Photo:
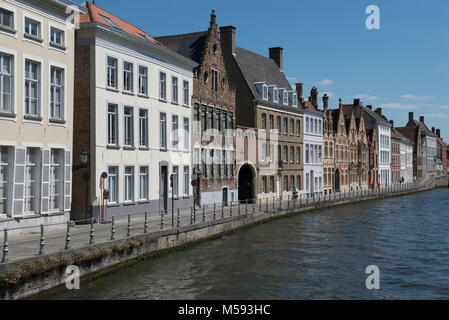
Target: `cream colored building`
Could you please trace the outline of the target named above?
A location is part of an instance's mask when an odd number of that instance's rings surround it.
[[[74,171],[74,192],[72,216],[76,219],[102,218],[109,219],[113,216],[147,212],[151,214],[158,214],[171,208],[173,194],[175,208],[190,208],[193,204],[191,181],[192,168],[191,161],[191,101],[193,77],[192,69],[198,64],[161,45],[145,32],[88,1],[85,5],[87,13],[81,16],[80,28],[77,32],[75,61],[77,68],[75,79],[75,124],[74,153],[78,154],[84,149],[90,154],[89,167]],[[173,175],[173,187],[170,186],[170,175]],[[108,175],[106,179],[101,178],[103,171]],[[104,190],[109,191],[109,197],[104,195]],[[74,159],[75,166],[78,160]]]
[[[26,224],[38,224],[50,221],[66,221],[71,208],[71,175],[72,153],[74,48],[75,27],[70,18],[82,9],[70,1],[62,0],[23,1],[7,0],[0,0],[0,193],[0,226],[10,226],[22,220],[17,218],[26,218]]]

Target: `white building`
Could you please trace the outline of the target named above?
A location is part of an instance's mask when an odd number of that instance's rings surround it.
[[[67,221],[70,212],[71,196],[71,177],[72,151],[74,50],[75,27],[68,17],[82,9],[72,2],[64,0],[26,1],[0,0],[0,228],[7,227],[11,228],[26,222],[27,226]]]
[[[323,113],[312,108],[313,107],[307,108],[308,102],[306,100],[304,111],[303,139],[304,179],[304,190],[302,190],[305,197],[311,197],[321,195],[323,194],[323,159],[322,155],[323,147]]]
[[[74,189],[79,190],[74,196],[73,211],[77,218],[106,217],[132,213],[148,212],[154,214],[171,209],[172,193],[176,208],[186,208],[193,205],[191,182],[191,100],[193,75],[192,70],[197,64],[191,60],[161,45],[145,32],[91,3],[86,2],[87,13],[81,16],[80,29],[77,33],[76,50],[76,61],[78,68],[75,80],[77,91],[75,97],[75,127],[74,152],[84,149],[90,154],[89,169],[79,169],[74,174]],[[100,178],[104,171],[108,176],[105,181]],[[104,196],[103,188],[109,191],[109,197]],[[106,200],[106,210],[103,214],[103,200]],[[173,175],[173,188],[169,183]]]

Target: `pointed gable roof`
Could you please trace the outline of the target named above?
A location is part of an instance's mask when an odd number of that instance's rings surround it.
[[[192,33],[167,36],[155,37],[155,39],[163,44],[167,47],[192,60],[198,63],[201,63],[201,60],[206,41],[208,35],[208,31],[201,31]]]

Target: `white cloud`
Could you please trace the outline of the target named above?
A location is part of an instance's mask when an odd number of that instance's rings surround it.
[[[354,96],[354,98],[364,100],[378,100],[382,99],[380,97],[366,94],[358,94]]]
[[[408,100],[423,100],[432,99],[435,97],[431,96],[416,96],[412,94],[406,94],[402,96],[403,99]]]
[[[409,110],[414,110],[419,108],[419,106],[414,104],[402,103],[385,103],[387,104],[382,104],[377,107],[381,108],[390,109]]]
[[[439,107],[442,109],[449,109],[449,105],[443,105]]]
[[[330,85],[334,83],[333,80],[328,79],[324,79],[319,81],[316,83],[319,85]]]
[[[296,82],[297,78],[295,77],[287,77],[287,80],[290,81]]]
[[[424,116],[427,118],[442,118],[449,119],[449,114],[447,113],[428,113],[423,115]]]

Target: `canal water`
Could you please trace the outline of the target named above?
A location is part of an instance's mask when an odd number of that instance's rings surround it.
[[[48,299],[373,299],[449,299],[449,189],[438,189],[412,195],[356,204],[291,216],[248,228],[229,235],[160,257],[143,261],[98,279],[81,283],[81,289],[70,291],[63,289],[46,297]],[[367,290],[365,283],[368,276],[365,272],[368,265],[377,265],[380,271],[380,290]]]

